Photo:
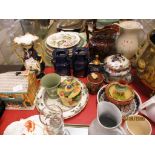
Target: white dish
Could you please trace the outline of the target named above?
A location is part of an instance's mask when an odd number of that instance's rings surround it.
[[[67,107],[62,104],[60,99],[59,98],[57,99],[52,99],[48,98],[48,96],[44,88],[42,86],[39,90],[38,94],[36,96],[36,101],[35,99],[37,109],[39,110],[37,111],[40,111],[45,107],[52,104],[58,105],[62,110],[63,111],[63,115],[64,119],[66,119],[74,116],[81,112],[86,105],[87,104],[89,95],[88,90],[85,85],[85,84],[80,81],[79,79],[74,77],[80,84],[81,88],[82,97],[81,98],[78,102],[77,106],[73,107]],[[61,81],[63,81],[70,76],[61,76]]]
[[[47,38],[45,43],[52,48],[70,48],[76,45],[80,42],[80,38],[78,34],[74,32],[59,32],[51,35]]]

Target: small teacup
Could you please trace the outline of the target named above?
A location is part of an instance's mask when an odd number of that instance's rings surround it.
[[[150,122],[144,117],[140,115],[131,115],[127,117],[126,116],[125,123],[125,128],[127,133],[131,135],[150,135],[152,132],[152,128]]]
[[[122,120],[122,115],[120,111],[117,106],[110,102],[103,101],[103,102],[98,103],[97,119],[98,123],[102,129],[106,134],[126,134],[124,130],[121,126]]]
[[[47,93],[50,98],[54,99],[58,98],[57,91],[57,87],[60,85],[61,81],[61,76],[57,75],[59,74],[53,73],[52,73],[45,75],[41,80],[41,86],[42,86],[46,89]]]

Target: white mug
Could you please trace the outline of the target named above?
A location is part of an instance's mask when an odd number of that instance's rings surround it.
[[[97,121],[100,126],[105,132],[105,133],[110,134],[114,133],[121,134],[126,134],[124,130],[121,126],[122,120],[122,115],[120,111],[117,106],[112,103],[104,101],[103,102],[99,102],[98,104],[97,111]]]
[[[151,120],[154,122],[155,122],[155,96],[152,97],[141,105],[139,108],[139,110],[142,114],[146,116]]]

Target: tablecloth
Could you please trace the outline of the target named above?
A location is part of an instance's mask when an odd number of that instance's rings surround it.
[[[65,120],[65,124],[75,124],[88,125],[96,118],[97,100],[97,96],[95,95],[89,95],[89,99],[87,104],[86,106],[80,113],[73,117]],[[3,134],[4,131],[7,126],[11,123],[15,121],[17,121],[23,118],[26,118],[33,115],[39,114],[39,113],[36,108],[33,110],[28,111],[10,110],[5,110],[5,111],[3,115],[0,119],[0,134]],[[150,90],[141,84],[141,83],[137,78],[136,76],[133,76],[133,81],[130,85],[135,89],[140,96],[142,100],[142,102],[147,101],[145,100],[149,99],[150,94]],[[47,67],[45,70],[45,74],[54,72],[53,68],[51,67]],[[155,135],[155,123],[154,123],[150,121],[152,125],[152,134]],[[82,82],[86,83],[88,79],[84,78],[79,78]],[[135,75],[135,72],[133,72],[133,75]]]

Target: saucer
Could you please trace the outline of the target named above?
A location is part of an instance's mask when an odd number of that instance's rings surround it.
[[[121,130],[119,133],[119,130],[110,130],[112,131],[104,129],[99,125],[99,124],[97,120],[98,119],[94,119],[90,125],[88,129],[88,135],[122,135],[122,134]]]

